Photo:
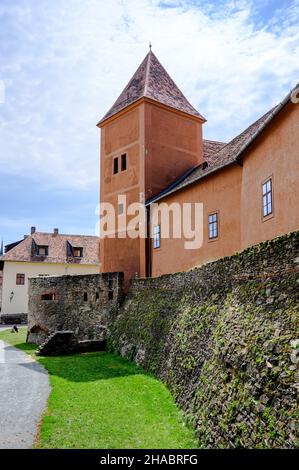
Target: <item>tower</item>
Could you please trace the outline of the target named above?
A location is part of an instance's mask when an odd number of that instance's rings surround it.
[[[202,124],[206,121],[187,100],[158,60],[151,49],[115,103],[97,125],[101,130],[101,168],[100,201],[112,204],[118,215],[127,209],[119,204],[118,195],[126,195],[127,205],[136,202],[144,202],[156,195],[173,183],[185,173],[203,162],[202,133]],[[137,275],[144,278],[147,274],[146,240],[142,238],[129,238],[124,227],[118,233],[117,237],[110,236],[101,239],[100,254],[101,272],[124,271],[126,280]]]

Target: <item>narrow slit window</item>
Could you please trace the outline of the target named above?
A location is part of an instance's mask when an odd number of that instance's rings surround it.
[[[116,174],[118,173],[118,157],[116,157],[115,159],[114,157],[113,166],[113,173]]]
[[[161,240],[160,225],[156,225],[155,227],[154,225],[154,235],[153,239],[154,243],[154,249],[160,248],[161,244]]]
[[[45,293],[47,294],[42,294],[41,296],[41,300],[44,301],[52,301],[57,300],[57,297],[55,293]]]
[[[85,302],[88,301],[88,296],[87,292],[84,292],[84,300]]]
[[[125,171],[127,168],[127,154],[125,153],[121,155],[121,171]]]
[[[270,178],[262,184],[262,195],[263,213],[263,217],[266,217],[273,213],[273,193],[272,191],[273,187],[272,182],[272,178]]]
[[[219,223],[218,214],[216,211],[215,213],[209,214],[209,238],[210,240],[215,239],[217,239],[219,234]]]

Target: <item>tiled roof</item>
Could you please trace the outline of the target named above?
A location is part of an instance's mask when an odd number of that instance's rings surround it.
[[[49,233],[35,232],[34,234],[30,235],[0,258],[0,260],[5,261],[43,262],[50,263],[89,264],[94,265],[99,264],[99,238],[95,236],[71,235],[60,234],[56,235]],[[68,256],[67,243],[68,241],[72,247],[83,248],[83,258],[75,258],[71,256]],[[39,256],[36,256],[32,249],[34,244],[41,246],[48,246],[48,256],[43,257]]]
[[[214,141],[203,141],[204,157],[205,162],[197,167],[192,171],[187,174],[185,178],[179,180],[177,185],[174,184],[167,190],[148,201],[150,203],[158,200],[193,183],[226,166],[236,161],[240,151],[246,145],[258,131],[262,129],[267,120],[275,111],[277,107],[274,107],[250,126],[244,131],[226,144]]]
[[[101,120],[98,125],[110,117],[114,115],[136,101],[143,97],[149,98],[178,110],[205,120],[195,108],[191,105],[166,71],[152,51],[150,51],[145,58],[123,91],[112,107]]]
[[[208,140],[204,139],[203,142],[203,157],[205,161],[210,162],[212,161],[215,154],[219,152],[226,144],[227,143],[216,141]]]

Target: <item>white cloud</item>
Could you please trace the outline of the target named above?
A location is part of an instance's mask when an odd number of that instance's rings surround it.
[[[299,32],[295,21],[299,17],[297,0],[286,10],[279,12],[279,19],[285,28],[278,28],[278,18],[272,18],[267,27],[261,23],[258,28],[252,14],[257,4],[249,1],[235,2],[222,2],[223,8],[215,8],[215,3],[172,1],[162,2],[147,0],[97,0],[49,2],[42,0],[37,4],[32,0],[25,3],[0,5],[6,47],[1,46],[1,76],[6,86],[6,102],[0,106],[0,139],[1,143],[0,162],[2,171],[10,175],[22,175],[32,178],[45,187],[89,188],[98,185],[98,131],[94,125],[113,103],[147,52],[149,40],[153,43],[153,50],[193,105],[208,119],[205,129],[205,137],[223,140],[230,139],[282,98],[298,80]]]

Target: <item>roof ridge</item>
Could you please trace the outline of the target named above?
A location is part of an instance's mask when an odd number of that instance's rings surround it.
[[[150,69],[151,63],[151,56],[152,52],[150,50],[147,56],[147,62],[145,76],[144,88],[143,92],[144,96],[146,96],[148,87],[148,82]]]
[[[32,239],[32,236],[37,234],[53,236],[53,238],[57,238],[58,236],[69,237],[83,237],[100,238],[99,236],[95,235],[74,234],[63,233],[59,233],[56,235],[55,236],[53,232],[41,232],[37,231],[33,233],[35,234],[29,235],[28,234],[27,238],[31,237]]]
[[[225,144],[226,146],[227,142],[221,141],[210,139],[203,139],[203,141],[210,142],[212,142],[224,144]]]
[[[226,143],[224,143],[225,145],[215,153],[215,155],[224,150],[225,148],[226,147],[230,145],[244,134],[249,131],[249,129],[256,125],[260,121],[261,121],[265,118],[266,120],[266,116],[273,112],[277,105],[276,105],[253,122],[244,130],[238,134],[234,136],[231,140]]]

